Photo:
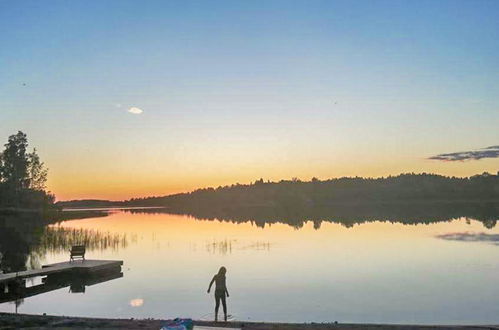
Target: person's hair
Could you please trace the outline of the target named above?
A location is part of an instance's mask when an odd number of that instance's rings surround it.
[[[223,276],[225,276],[226,272],[226,268],[223,266],[219,269],[218,274],[218,275]]]

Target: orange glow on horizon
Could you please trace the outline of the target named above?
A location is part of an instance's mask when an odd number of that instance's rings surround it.
[[[158,170],[151,172],[146,170],[136,173],[136,168],[128,173],[126,164],[117,164],[117,171],[102,172],[90,171],[76,175],[64,170],[58,172],[51,170],[49,177],[49,190],[56,194],[57,200],[90,199],[124,200],[128,199],[153,196],[161,196],[192,191],[200,188],[224,186],[238,183],[243,184],[251,183],[261,178],[272,181],[288,180],[295,177],[308,182],[313,176],[322,180],[347,176],[379,177],[404,173],[434,173],[449,176],[465,177],[485,172],[496,173],[499,168],[497,160],[489,160],[462,162],[442,162],[425,160],[413,161],[408,160],[384,164],[382,163],[361,164],[353,162],[344,162],[315,164],[314,168],[310,168],[285,164],[279,169],[275,168],[268,169],[255,167],[251,168],[241,166],[237,172],[233,165],[218,171],[211,168],[204,171],[184,170],[175,169],[177,173],[170,172],[166,169],[162,172]]]

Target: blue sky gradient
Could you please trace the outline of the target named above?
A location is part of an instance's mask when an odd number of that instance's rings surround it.
[[[448,164],[426,159],[437,154],[472,150],[499,144],[499,1],[94,1],[0,1],[0,136],[5,137],[23,129],[51,170],[49,185],[60,197],[123,197],[190,190],[194,187],[251,181],[260,177],[272,179],[319,176],[323,178],[346,175],[377,176],[409,171],[430,171],[451,175],[465,175],[499,169],[497,158]],[[140,116],[126,112],[129,107],[144,109]],[[101,186],[84,185],[90,180],[103,182]]]

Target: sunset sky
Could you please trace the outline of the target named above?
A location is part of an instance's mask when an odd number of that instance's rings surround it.
[[[50,170],[48,187],[59,200],[85,198],[121,199],[188,191],[200,187],[265,180],[325,178],[345,176],[382,176],[404,172],[432,172],[446,175],[467,176],[487,171],[495,173],[499,170],[499,158],[493,155],[479,160],[447,161],[427,159],[436,155],[468,151],[482,152],[485,148],[499,145],[499,1],[161,1],[0,1],[0,142],[22,129]]]

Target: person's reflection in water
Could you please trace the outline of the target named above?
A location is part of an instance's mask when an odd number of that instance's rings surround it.
[[[224,314],[224,320],[227,321],[227,314],[226,297],[230,297],[226,285],[226,268],[222,266],[217,274],[213,278],[210,283],[207,292],[210,293],[211,287],[215,281],[215,303],[216,301],[215,310],[215,321],[218,321],[218,312],[221,300],[223,308]]]

